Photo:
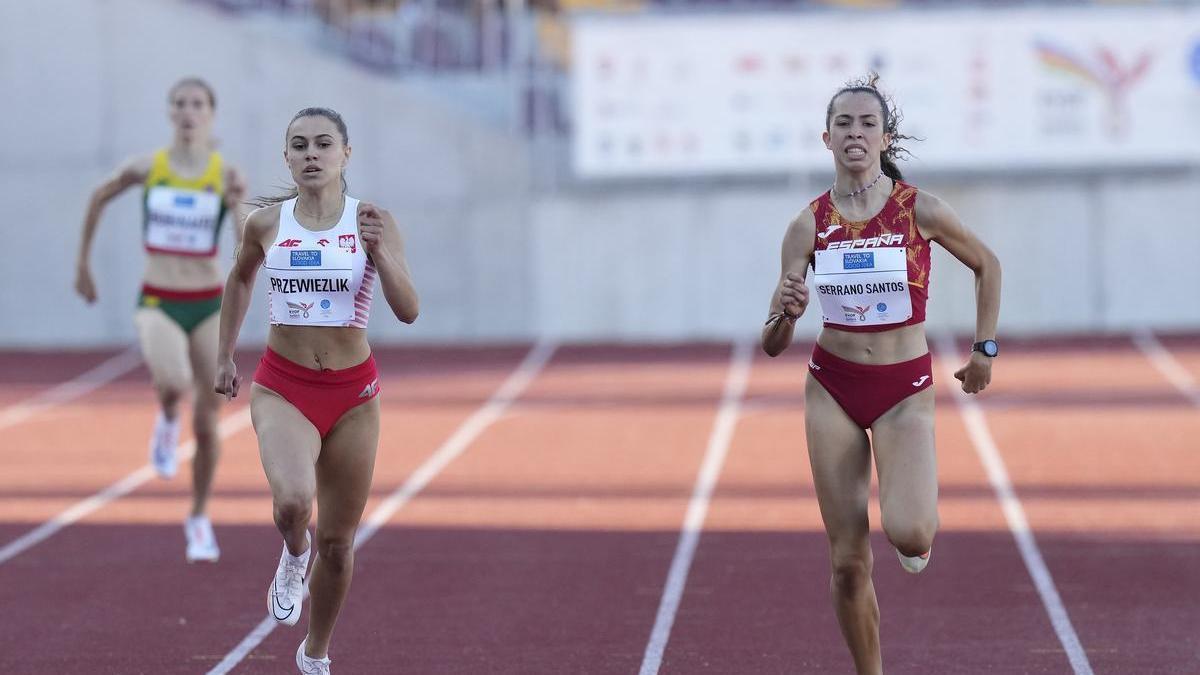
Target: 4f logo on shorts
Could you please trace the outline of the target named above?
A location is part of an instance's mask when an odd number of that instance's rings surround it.
[[[358,398],[365,399],[371,398],[377,395],[380,390],[378,382],[378,377],[374,380],[366,385],[362,391],[358,396]]]
[[[309,313],[314,306],[315,302],[303,303],[295,303],[288,301],[287,305],[289,308],[289,315],[292,317],[302,316],[302,318],[309,318],[310,314]]]
[[[345,249],[350,249],[350,253],[355,253],[357,249],[356,239],[356,235],[352,234],[345,235],[339,235],[338,240],[338,247]]]

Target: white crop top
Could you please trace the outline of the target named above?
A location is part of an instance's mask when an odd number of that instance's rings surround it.
[[[367,328],[376,272],[373,262],[369,260],[358,239],[357,218],[357,199],[346,196],[342,216],[334,227],[320,231],[310,231],[297,222],[294,215],[296,198],[281,203],[279,228],[275,243],[267,250],[263,265],[268,274],[270,323],[275,324]]]

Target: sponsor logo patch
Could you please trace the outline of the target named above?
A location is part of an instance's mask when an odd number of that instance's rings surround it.
[[[835,224],[828,227],[822,232],[817,235],[819,239],[825,240],[829,238],[832,234],[842,227],[841,225]]]
[[[294,303],[288,300],[287,305],[289,309],[289,316],[293,318],[298,317],[309,318],[310,314],[309,313],[315,304],[311,302],[307,303]]]
[[[845,313],[846,320],[851,321],[857,320],[863,322],[867,320],[866,314],[870,307],[846,306],[843,305],[842,308]]]
[[[297,250],[291,251],[290,264],[293,267],[321,267],[321,251],[317,250]]]
[[[844,269],[848,270],[857,269],[873,269],[875,266],[873,252],[850,252],[845,254],[844,259]]]
[[[364,387],[364,388],[357,398],[368,399],[377,395],[380,390],[377,378]]]

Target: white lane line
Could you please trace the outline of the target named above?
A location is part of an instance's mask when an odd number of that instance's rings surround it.
[[[0,548],[0,565],[49,538],[61,530],[94,512],[115,500],[128,494],[157,475],[150,465],[146,464],[95,494],[75,504],[26,534]],[[222,420],[218,426],[218,437],[223,439],[241,430],[251,423],[249,406]],[[193,438],[179,447],[179,456],[181,463],[189,460],[195,452],[195,442]]]
[[[388,520],[422,490],[449,464],[460,455],[491,425],[501,418],[541,371],[556,349],[554,343],[542,342],[534,346],[515,370],[488,400],[465,421],[458,428],[406,481],[374,509],[356,535],[354,546],[355,551],[369,541]],[[260,623],[217,664],[209,671],[207,675],[226,675],[270,635],[278,624],[268,613]]]
[[[143,362],[138,348],[130,348],[108,359],[89,370],[69,380],[19,403],[9,406],[0,412],[0,430],[16,425],[40,413],[66,403],[83,396],[131,371]]]
[[[992,436],[984,415],[978,403],[961,389],[953,375],[960,365],[958,353],[952,339],[942,335],[936,341],[939,357],[947,384],[953,392],[973,446],[983,465],[1024,563],[1039,595],[1057,636],[1065,651],[1075,675],[1092,675],[1093,671],[1059,594],[1052,576],[1045,563],[1020,501],[1016,494],[1000,452]]]
[[[1151,362],[1159,372],[1196,406],[1200,406],[1200,388],[1187,370],[1161,343],[1150,331],[1136,331],[1132,336],[1132,340]]]
[[[749,341],[738,341],[733,344],[730,365],[717,415],[708,442],[706,453],[692,493],[679,540],[670,566],[663,593],[639,671],[640,675],[655,675],[659,670],[702,530],[713,491],[718,480],[737,424],[743,399],[747,386],[752,359],[753,343]]]

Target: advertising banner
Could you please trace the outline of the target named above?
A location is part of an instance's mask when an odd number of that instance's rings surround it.
[[[908,142],[915,168],[1023,169],[1195,163],[1200,159],[1200,10],[1192,8],[1092,8],[1063,10],[982,10],[742,15],[578,17],[573,24],[573,164],[579,177],[666,176],[787,172],[829,168],[830,158],[821,140],[828,98],[844,83],[874,70],[903,112],[902,132],[925,140]]]

